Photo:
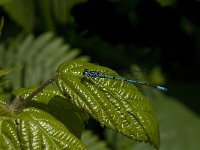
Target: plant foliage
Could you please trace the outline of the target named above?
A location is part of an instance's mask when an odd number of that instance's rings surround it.
[[[0,136],[1,142],[0,144],[3,149],[46,149],[86,149],[85,145],[76,137],[81,135],[80,134],[84,127],[83,120],[84,117],[78,115],[81,114],[75,111],[75,107],[71,105],[62,97],[61,97],[59,92],[55,90],[47,88],[41,93],[34,97],[33,101],[31,101],[25,109],[18,113],[12,113],[20,110],[14,110],[11,108],[17,108],[10,104],[6,104],[6,97],[1,95],[0,99],[1,105],[0,109],[1,129]],[[27,97],[35,88],[29,89],[21,89],[14,92],[14,94],[18,95],[23,99]],[[15,105],[20,104],[18,103],[14,103]],[[75,134],[79,132],[79,135]],[[32,107],[34,104],[34,108]]]
[[[88,78],[83,76],[84,69],[94,70],[105,74],[114,76],[118,77],[119,75],[115,72],[110,69],[92,64],[84,62],[78,61],[70,61],[72,62],[67,62],[59,66],[58,70],[58,74],[59,72],[57,83],[62,93],[71,100],[71,102],[79,108],[89,113],[92,117],[100,122],[102,126],[106,125],[105,126],[123,134],[131,138],[135,139],[139,141],[151,142],[154,146],[159,147],[159,133],[158,124],[155,115],[151,106],[147,99],[141,94],[133,84],[108,79]]]
[[[55,30],[55,21],[60,24],[65,24],[71,22],[73,19],[70,13],[73,6],[77,4],[82,2],[86,2],[87,0],[37,0],[38,1],[30,0],[3,0],[5,1],[0,1],[0,4],[13,20],[24,29],[25,32],[29,32],[33,30],[34,28],[38,23],[38,19],[42,21],[47,28],[47,29],[51,30]],[[38,12],[39,10],[40,15],[38,15],[42,18],[36,18]]]
[[[6,100],[6,97],[1,96],[0,115],[2,129],[0,135],[2,148],[9,148],[34,149],[38,148],[41,149],[45,148],[56,149],[85,149],[85,146],[79,139],[84,128],[85,121],[88,121],[88,114],[95,119],[100,122],[101,125],[112,129],[132,139],[139,141],[149,142],[158,149],[160,140],[158,124],[155,115],[151,106],[147,99],[141,94],[133,84],[120,81],[111,80],[106,78],[100,79],[87,77],[82,74],[85,69],[93,70],[104,73],[108,75],[119,76],[116,72],[108,68],[92,64],[78,60],[73,60],[75,61],[66,62],[60,65],[57,71],[57,74],[53,80],[47,80],[52,81],[56,80],[57,85],[59,89],[48,88],[42,89],[48,84],[41,84],[45,86],[41,89],[40,93],[35,94],[34,97],[27,101],[30,95],[37,91],[38,87],[20,89],[12,93],[17,96],[10,105]]]
[[[47,79],[54,72],[55,72],[58,66],[65,61],[73,60],[79,53],[79,49],[70,49],[69,45],[65,43],[63,39],[59,37],[55,37],[52,32],[47,32],[34,39],[34,35],[29,35],[26,37],[11,43],[8,48],[4,46],[1,50],[0,55],[0,61],[1,59],[0,66],[2,68],[22,68],[22,70],[12,75],[10,79],[15,82],[11,82],[13,88],[26,87],[31,86],[39,83]]]
[[[35,12],[33,0],[5,0],[0,2],[0,5],[2,5],[4,9],[9,15],[14,20],[15,20],[18,25],[22,26],[25,31],[27,32],[32,30],[35,24]]]
[[[199,149],[199,144],[200,132],[198,129],[200,125],[200,119],[197,115],[192,112],[182,104],[176,99],[173,98],[159,93],[154,91],[154,92],[149,95],[147,95],[148,99],[150,99],[154,107],[158,117],[158,120],[160,128],[160,138],[161,136],[160,150],[188,150]],[[130,140],[125,138],[119,134],[116,133],[111,130],[106,130],[106,141],[116,150],[122,150],[120,149],[127,150],[133,149],[136,150],[153,150],[153,148],[147,144],[139,143]]]
[[[33,107],[44,110],[52,115],[60,121],[75,135],[79,138],[81,137],[81,133],[85,126],[84,123],[88,118],[88,116],[84,113],[78,110],[70,101],[63,97],[61,93],[59,91],[52,88],[45,88],[42,93],[40,93],[33,98],[27,105],[29,105],[26,107]],[[32,93],[36,88],[37,87],[31,87],[33,88],[25,89],[27,88],[22,88],[13,92],[13,94],[19,96],[23,99],[24,99]]]
[[[1,149],[73,149],[86,149],[86,148],[74,135],[69,132],[61,122],[57,121],[54,117],[43,111],[35,108],[27,108],[22,111],[19,115],[15,116],[9,116],[9,118],[7,113],[5,117],[5,111],[4,113],[3,109],[1,105],[1,112],[0,117],[1,121],[0,124],[1,128],[0,137],[0,145]]]
[[[5,76],[9,74],[15,70],[11,69],[2,69],[4,70],[0,70],[0,86],[1,86],[7,82],[9,80],[2,78]]]

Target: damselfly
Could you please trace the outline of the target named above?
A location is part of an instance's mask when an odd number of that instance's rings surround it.
[[[148,83],[143,82],[131,79],[128,79],[117,77],[112,76],[103,74],[99,72],[95,71],[90,71],[87,69],[86,68],[83,72],[83,75],[86,76],[96,78],[104,78],[116,80],[128,82],[137,84],[142,85],[153,87],[159,90],[166,91],[167,91],[167,88],[162,86],[157,85],[153,85]]]

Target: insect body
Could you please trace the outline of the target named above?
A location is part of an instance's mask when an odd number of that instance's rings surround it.
[[[148,83],[143,82],[132,79],[129,79],[117,77],[112,76],[103,74],[99,72],[95,71],[90,71],[87,69],[86,68],[83,72],[83,76],[85,76],[97,78],[105,78],[115,80],[123,81],[137,84],[142,85],[153,87],[159,90],[166,91],[167,91],[167,88],[162,86],[157,85],[153,85]]]

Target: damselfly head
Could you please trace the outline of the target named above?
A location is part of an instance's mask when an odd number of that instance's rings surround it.
[[[88,76],[89,72],[88,68],[87,70],[86,68],[83,72],[83,76]]]

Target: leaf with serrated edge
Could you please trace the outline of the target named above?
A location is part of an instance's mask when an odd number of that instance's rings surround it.
[[[43,91],[35,96],[34,97],[28,104],[28,106],[32,106],[32,107],[41,109],[47,112],[52,115],[58,120],[64,124],[70,132],[74,134],[76,137],[80,138],[81,136],[81,134],[85,126],[85,122],[88,118],[89,119],[87,114],[85,113],[84,113],[77,108],[69,101],[67,101],[65,97],[63,97],[62,93],[52,88],[48,88],[46,87]],[[31,87],[33,88],[24,88],[17,90],[13,92],[14,95],[19,96],[23,99],[25,98],[37,88],[35,87]]]
[[[57,83],[59,87],[63,94],[71,100],[71,102],[81,109],[85,110],[87,112],[94,118],[100,122],[103,127],[104,125],[129,137],[135,139],[139,141],[149,142],[158,148],[160,139],[159,134],[159,130],[158,125],[155,114],[150,104],[146,98],[141,94],[133,84],[121,81],[103,78],[92,78],[83,76],[83,71],[86,69],[103,73],[104,74],[113,76],[120,77],[117,73],[112,70],[108,68],[84,62],[75,60],[76,61],[66,62],[59,66],[58,71],[58,78]]]
[[[41,110],[33,108],[28,108],[23,110],[20,114],[12,118],[4,120],[3,120],[1,115],[0,117],[0,128],[1,126],[0,135],[0,148],[3,149],[86,149],[85,145],[78,139],[68,131],[62,123],[58,121],[52,116],[45,112]]]

